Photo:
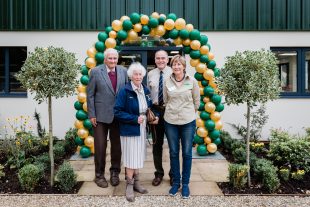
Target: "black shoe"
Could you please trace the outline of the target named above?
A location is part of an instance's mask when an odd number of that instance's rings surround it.
[[[115,172],[111,172],[110,181],[112,186],[116,186],[119,185],[120,180],[119,177],[119,173]]]
[[[106,177],[96,177],[94,181],[97,185],[99,187],[103,188],[107,188],[108,186],[108,184],[105,178]]]
[[[152,182],[153,187],[154,186],[157,186],[161,184],[163,178],[161,177],[155,177]]]

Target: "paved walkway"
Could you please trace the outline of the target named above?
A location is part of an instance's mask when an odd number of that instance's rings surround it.
[[[193,156],[198,158],[193,160],[190,188],[191,190],[191,195],[223,195],[216,182],[222,182],[227,181],[228,171],[228,162],[218,153],[217,155],[212,157],[202,158],[199,156]],[[109,188],[99,188],[93,181],[95,176],[94,171],[94,166],[93,157],[85,159],[79,158],[78,156],[74,156],[69,160],[78,176],[78,181],[85,181],[78,193],[80,195],[96,195],[119,196],[125,195],[125,191],[124,168],[122,168],[120,185],[114,187],[109,184]],[[166,175],[161,185],[156,187],[152,186],[151,182],[154,177],[154,169],[151,146],[148,143],[147,154],[147,159],[145,163],[144,168],[140,170],[141,183],[149,190],[148,196],[157,195],[167,195],[170,188],[169,181],[169,177]],[[164,144],[163,161],[163,165],[165,172],[168,172],[170,167],[169,158],[169,153],[167,143]],[[109,153],[107,157],[106,176],[107,180],[109,179],[110,157]]]

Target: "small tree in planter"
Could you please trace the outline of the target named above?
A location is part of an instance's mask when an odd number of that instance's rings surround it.
[[[247,154],[246,159],[248,169],[248,185],[251,186],[250,169],[250,147],[249,143],[250,139],[250,124],[251,108],[257,104],[255,103],[266,103],[267,101],[277,99],[280,92],[280,84],[276,56],[270,51],[262,50],[256,51],[245,51],[242,53],[237,51],[234,56],[226,57],[226,62],[223,69],[221,71],[221,76],[218,80],[219,84],[219,88],[225,95],[226,104],[241,104],[246,103],[247,107],[246,120],[247,118],[246,147]]]
[[[78,64],[74,54],[66,51],[62,48],[56,48],[51,46],[47,48],[35,48],[34,52],[31,52],[25,62],[20,72],[15,77],[20,81],[24,88],[28,89],[31,93],[35,93],[34,99],[40,103],[47,100],[48,104],[49,128],[49,153],[51,164],[51,178],[50,183],[52,187],[54,184],[54,166],[53,143],[52,113],[52,97],[57,98],[73,95],[78,82],[76,78],[80,67]]]

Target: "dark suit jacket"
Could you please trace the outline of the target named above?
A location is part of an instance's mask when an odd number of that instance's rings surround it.
[[[117,81],[116,94],[114,91],[109,77],[107,72],[107,68],[105,64],[96,67],[91,70],[90,76],[90,80],[87,86],[87,98],[88,118],[96,118],[97,122],[112,123],[114,116],[114,108],[117,92],[122,88],[123,88],[128,81],[127,72],[126,68],[122,66],[118,65],[116,67]]]

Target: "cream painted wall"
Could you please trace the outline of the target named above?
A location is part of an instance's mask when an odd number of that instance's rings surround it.
[[[310,46],[310,32],[211,32],[206,34],[209,38],[209,42],[212,48],[211,50],[215,55],[218,67],[223,67],[226,57],[234,54],[236,50],[240,51],[249,50],[256,50],[261,48],[280,47],[299,47]],[[75,52],[80,64],[83,64],[83,61],[86,57],[86,50],[96,42],[98,32],[0,32],[0,46],[27,46],[27,51],[33,51],[35,47],[46,47],[50,45],[57,47],[64,47],[67,51]],[[286,129],[293,133],[304,134],[303,127],[310,127],[310,99],[281,99],[267,104],[267,110],[269,117],[269,121],[263,132],[263,137],[268,138],[270,128],[279,128]],[[0,97],[0,134],[3,134],[3,127],[6,123],[5,119],[11,117],[23,115],[33,116],[35,108],[41,113],[42,123],[46,128],[48,127],[47,106],[44,102],[40,106],[33,100],[29,92],[27,98],[4,98]],[[73,106],[76,96],[57,100],[53,100],[53,118],[54,134],[61,138],[70,127],[72,127],[75,119],[75,110]],[[222,114],[222,121],[225,123],[245,124],[245,120],[243,115],[246,111],[246,107],[243,105],[239,106],[227,106]],[[231,130],[231,128],[226,124],[223,129]],[[35,120],[31,123],[35,126]]]

